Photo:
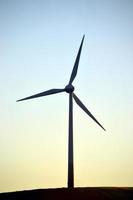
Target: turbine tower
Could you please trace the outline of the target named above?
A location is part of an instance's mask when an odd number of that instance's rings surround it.
[[[77,74],[78,67],[80,58],[80,56],[85,36],[83,36],[78,52],[74,65],[70,78],[69,82],[66,86],[65,88],[61,89],[51,89],[34,95],[26,97],[26,98],[21,99],[17,100],[17,102],[20,101],[28,100],[29,99],[41,97],[54,94],[63,92],[67,92],[69,95],[69,119],[68,136],[68,188],[74,188],[74,170],[73,153],[73,98],[75,101],[82,110],[90,117],[105,131],[104,127],[100,124],[97,120],[90,112],[81,101],[74,93],[74,87],[72,84]]]

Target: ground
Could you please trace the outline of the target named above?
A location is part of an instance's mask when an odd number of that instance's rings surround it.
[[[123,188],[115,187],[90,187],[88,188],[78,188],[70,189],[66,188],[48,189],[43,189],[31,190],[14,192],[4,193],[0,193],[0,200],[44,200],[57,200],[55,199],[62,200],[112,200],[110,199],[117,200],[133,200],[133,187],[121,187]]]

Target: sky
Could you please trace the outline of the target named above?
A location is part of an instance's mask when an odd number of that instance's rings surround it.
[[[64,88],[68,83],[75,59],[83,34],[85,34],[85,38],[81,55],[77,77],[74,81],[75,93],[85,105],[105,128],[108,131],[105,132],[74,103],[74,177],[75,187],[104,186],[133,186],[133,125],[132,121],[133,113],[133,33],[133,1],[131,0],[63,0],[0,0],[0,94],[1,92],[0,104],[0,192],[24,190],[38,188],[50,188],[67,187],[68,115],[68,93],[63,93],[21,102],[16,102],[16,100],[28,96],[53,88]]]

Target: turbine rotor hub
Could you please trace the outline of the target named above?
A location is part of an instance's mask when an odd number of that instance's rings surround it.
[[[74,90],[74,86],[72,85],[68,85],[65,87],[65,91],[68,93],[72,93]]]

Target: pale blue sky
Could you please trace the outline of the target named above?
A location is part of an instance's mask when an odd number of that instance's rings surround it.
[[[74,83],[76,94],[107,130],[107,133],[105,133],[74,104],[74,142],[75,164],[75,186],[133,186],[133,162],[132,158],[133,150],[133,125],[132,121],[133,111],[133,89],[132,91],[133,82],[133,1],[129,0],[81,0],[61,1],[22,0],[18,1],[0,0],[0,89],[1,93],[0,104],[0,159],[0,191],[9,191],[36,188],[59,187],[65,187],[67,183],[67,136],[68,114],[68,98],[67,94],[59,94],[38,99],[17,103],[15,101],[20,98],[44,91],[48,89],[64,87],[68,82],[74,62],[83,34],[85,34],[85,39],[82,51],[79,67],[78,74]]]

